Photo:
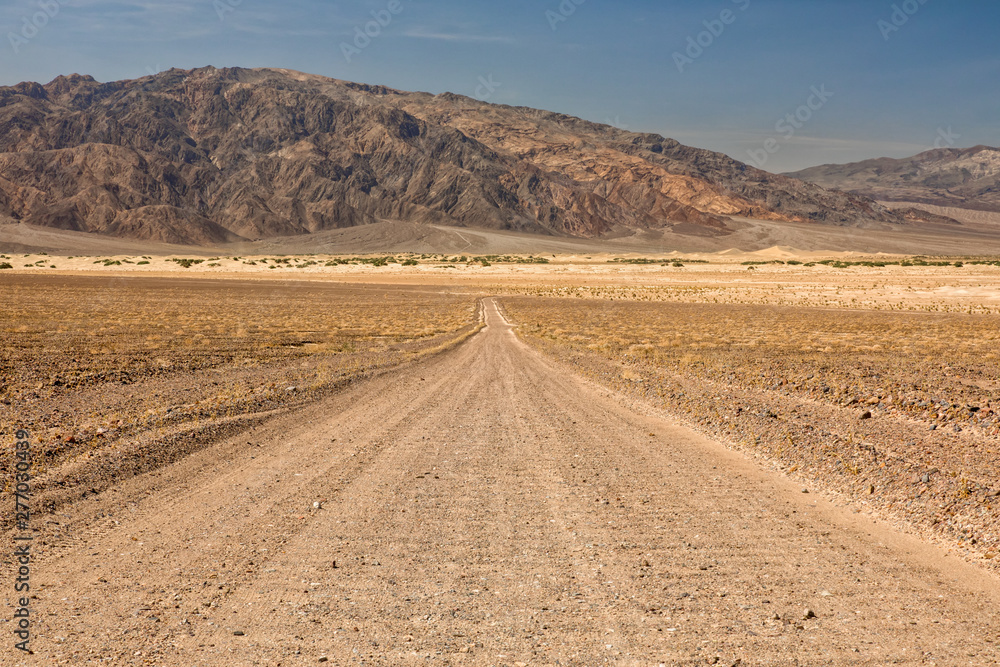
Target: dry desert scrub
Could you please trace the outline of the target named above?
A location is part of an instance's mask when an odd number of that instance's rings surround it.
[[[860,309],[896,312],[920,312],[1000,315],[1000,267],[991,263],[958,268],[949,263],[946,267],[925,267],[889,266],[882,268],[855,266],[840,268],[835,264],[807,266],[765,263],[758,265],[694,265],[649,267],[634,259],[628,269],[609,269],[601,274],[589,272],[576,275],[574,282],[543,285],[496,285],[496,293],[544,297],[548,296],[592,300],[794,306],[815,308]]]
[[[780,466],[786,471],[946,539],[989,561],[1000,552],[1000,377],[1000,316],[714,304],[642,302],[601,299],[506,297],[502,304],[526,342],[568,362],[588,376],[611,387],[648,400],[717,437]]]
[[[0,278],[3,299],[0,309],[0,437],[9,438],[18,427],[32,432],[38,492],[64,490],[63,496],[43,495],[52,507],[59,501],[106,487],[112,478],[132,475],[168,463],[219,436],[242,429],[274,411],[305,402],[358,377],[380,371],[458,342],[479,326],[476,297],[446,293],[436,288],[349,286],[312,282],[123,277],[8,276]],[[10,470],[11,448],[2,450],[0,465]]]

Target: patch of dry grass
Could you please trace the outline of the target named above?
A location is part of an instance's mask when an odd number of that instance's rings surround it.
[[[469,322],[473,299],[409,290],[332,286],[314,283],[252,283],[121,278],[22,278],[5,281],[0,324],[2,373],[0,377],[0,398],[11,400],[52,387],[72,388],[111,380],[128,384],[138,378],[231,365],[246,366],[316,356],[333,357],[348,352],[373,351],[454,331]]]
[[[645,276],[649,283],[545,286],[505,286],[498,288],[504,294],[606,301],[627,301],[631,302],[794,306],[833,309],[862,309],[880,311],[1000,315],[1000,295],[995,288],[983,289],[983,283],[996,283],[996,276],[957,277],[953,284],[946,275],[933,277],[897,275],[887,280],[881,277],[860,275],[844,276],[825,268],[818,270],[814,280],[798,271],[786,271],[776,274],[741,275],[731,269],[727,272],[709,274],[703,270],[698,273],[668,276],[653,274]]]
[[[520,323],[522,333],[627,360],[643,360],[657,366],[692,371],[702,376],[729,379],[757,388],[781,387],[835,401],[880,398],[902,406],[933,400],[987,406],[999,387],[996,371],[1000,357],[1000,316],[902,313],[782,307],[675,303],[644,303],[606,300],[582,302],[566,299],[508,299],[509,307]]]
[[[813,484],[820,485],[972,547],[984,558],[1000,554],[1000,415],[1000,316],[812,308],[801,307],[564,298],[504,297],[503,304],[525,341],[567,362],[594,380],[653,402],[695,426],[767,460]]]
[[[40,474],[82,452],[104,450],[130,438],[201,428],[217,421],[251,415],[293,404],[357,377],[448,346],[477,326],[476,298],[432,288],[341,285],[314,282],[125,277],[12,276],[3,276],[0,310],[0,436],[26,427],[37,440],[35,474]],[[9,460],[9,450],[3,450],[0,466]]]

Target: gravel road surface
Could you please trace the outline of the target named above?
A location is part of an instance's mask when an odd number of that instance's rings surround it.
[[[2,664],[231,665],[773,665],[996,664],[1000,650],[1000,581],[951,555],[826,501],[713,442],[579,378],[520,343],[491,300],[486,300],[486,328],[457,349],[349,387],[339,394],[60,510],[46,519],[47,542],[32,569],[35,656],[21,656],[8,632]]]

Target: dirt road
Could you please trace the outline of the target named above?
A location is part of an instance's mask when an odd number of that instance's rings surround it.
[[[361,665],[666,665],[995,664],[1000,654],[999,581],[942,552],[843,510],[755,466],[739,455],[574,377],[524,346],[488,300],[487,328],[462,346],[428,361],[353,386],[331,399],[82,501],[49,518],[46,550],[33,567],[36,656],[20,658],[7,632],[3,664],[301,665]]]

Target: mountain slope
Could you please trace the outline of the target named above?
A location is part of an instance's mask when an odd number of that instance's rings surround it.
[[[1000,149],[984,146],[978,146],[967,149],[934,149],[906,159],[881,158],[841,165],[824,165],[788,174],[790,176],[828,187],[837,188],[888,201],[905,201],[990,211],[1000,211]]]
[[[632,133],[554,113],[489,104],[450,94],[411,93],[283,70],[216,69],[212,67],[102,84],[87,76],[60,77],[46,85],[26,83],[0,89],[0,216],[49,227],[165,242],[201,244],[304,234],[390,219],[593,238],[638,230],[693,225],[707,233],[726,234],[726,216],[848,225],[903,223],[904,217],[867,199],[764,172],[717,153],[687,147],[657,135]]]

